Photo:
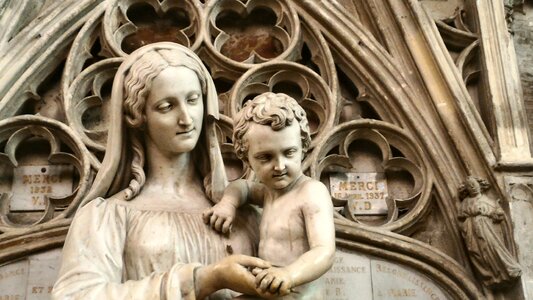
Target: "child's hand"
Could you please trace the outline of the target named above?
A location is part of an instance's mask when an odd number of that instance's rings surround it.
[[[228,233],[230,229],[236,214],[236,207],[232,204],[221,201],[212,207],[204,211],[202,215],[204,222],[210,226],[217,231],[224,233]]]
[[[291,291],[292,285],[292,281],[290,275],[284,268],[279,268],[274,267],[262,270],[256,267],[252,272],[255,276],[256,274],[255,280],[256,286],[261,293],[282,296],[289,294]]]

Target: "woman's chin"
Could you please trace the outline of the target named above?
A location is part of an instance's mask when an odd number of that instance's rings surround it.
[[[173,153],[177,154],[191,152],[194,148],[196,144],[194,143],[190,143],[190,146],[189,144],[183,145],[185,144],[181,144],[173,148]]]

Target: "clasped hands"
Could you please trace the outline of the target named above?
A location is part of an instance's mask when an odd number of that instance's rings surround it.
[[[262,261],[268,265],[268,267],[264,264],[260,267],[256,266],[252,268],[248,265],[248,269],[255,278],[255,290],[258,295],[266,298],[283,296],[288,294],[291,292],[292,284],[292,280],[288,271],[281,267],[272,266],[267,262]],[[226,234],[230,231],[236,212],[236,207],[229,203],[218,202],[219,203],[203,212],[203,221],[217,231]]]

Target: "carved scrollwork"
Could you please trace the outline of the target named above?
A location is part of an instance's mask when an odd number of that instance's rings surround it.
[[[339,213],[337,217],[355,222],[379,226],[394,231],[400,231],[407,230],[426,211],[429,200],[430,179],[429,171],[419,149],[404,131],[390,124],[379,121],[358,120],[345,123],[335,127],[327,139],[318,144],[311,158],[310,173],[312,177],[322,180],[328,186],[332,187],[332,177],[343,176],[343,180],[340,184],[340,190],[335,191],[331,190],[334,203]],[[350,174],[358,178],[372,176],[371,182],[351,181]],[[386,205],[386,210],[377,210],[370,207],[373,205],[381,205]],[[375,215],[387,215],[384,217],[370,216],[369,213]]]
[[[77,137],[75,133],[62,123],[42,117],[32,116],[18,116],[0,122],[0,144],[2,148],[0,155],[0,162],[7,168],[16,169],[28,164],[20,152],[25,143],[29,143],[34,147],[46,144],[43,148],[47,154],[42,160],[50,166],[72,166],[75,171],[75,185],[69,195],[56,196],[49,186],[45,189],[43,184],[54,181],[53,176],[23,175],[23,184],[35,184],[31,187],[31,193],[41,193],[45,201],[45,208],[41,215],[30,223],[19,223],[11,219],[10,203],[13,193],[3,193],[1,197],[0,214],[0,232],[6,232],[18,228],[26,228],[71,216],[76,210],[82,198],[89,188],[91,173],[88,152],[83,144]],[[33,156],[31,161],[36,161],[35,152],[31,152]],[[41,167],[41,173],[46,173],[46,167]],[[21,199],[30,203],[31,199]]]

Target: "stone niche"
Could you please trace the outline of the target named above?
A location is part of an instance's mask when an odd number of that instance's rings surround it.
[[[362,255],[354,252],[338,249],[336,255],[334,264],[332,268],[324,277],[326,284],[324,299],[333,300],[407,299],[424,299],[435,300],[452,299],[447,293],[424,275],[410,268],[374,257]]]

